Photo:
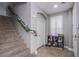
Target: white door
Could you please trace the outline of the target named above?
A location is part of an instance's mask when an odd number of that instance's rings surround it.
[[[77,56],[77,39],[78,39],[77,35],[78,37],[77,32],[77,20],[76,15],[77,17],[76,12],[76,7],[75,9],[76,5],[74,3],[73,12],[73,48],[74,56]]]
[[[77,29],[75,27],[77,26],[73,26],[73,48],[74,56],[78,57],[77,56],[77,38],[78,40],[77,33]]]
[[[45,44],[45,20],[43,16],[39,14],[37,16],[37,36],[38,34],[37,39],[37,48],[38,48]]]

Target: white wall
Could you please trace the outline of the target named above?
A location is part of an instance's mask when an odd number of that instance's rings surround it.
[[[61,14],[56,15],[50,16],[50,33],[53,35],[59,34],[63,34],[63,15]]]
[[[36,24],[36,16],[38,12],[39,12],[43,13],[46,17],[47,18],[47,15],[37,7],[36,7],[34,3],[27,2],[29,3],[23,3],[25,4],[18,5],[14,7],[15,13],[16,13],[21,17],[22,21],[24,21],[26,25],[28,24],[31,29],[36,30],[37,30],[36,27],[37,29]],[[27,47],[30,48],[31,53],[34,53],[36,51],[37,47],[36,48],[37,44],[37,37],[33,35],[35,34],[30,33],[28,33],[19,25],[21,24],[17,24],[17,27],[22,37],[23,40],[24,38],[24,42],[27,43]],[[47,35],[48,33],[47,30],[48,32],[47,28],[48,30],[47,26],[46,26],[46,43],[47,41]],[[47,25],[47,21],[46,19],[46,25]]]
[[[72,14],[71,10],[67,11],[61,13],[50,15],[51,17],[49,18],[53,18],[54,16],[61,15],[63,19],[63,25],[62,23],[63,27],[63,30],[62,31],[64,34],[64,46],[69,48],[73,48],[72,43],[73,45],[72,32]],[[57,17],[57,19],[58,19],[58,18]],[[51,29],[51,28],[50,27],[50,29]]]
[[[37,31],[36,22],[37,18],[36,17],[38,12],[39,12],[43,13],[46,17],[47,18],[47,15],[34,4],[36,3],[31,3],[31,28]],[[37,49],[37,37],[33,36],[33,33],[31,36],[31,53],[35,52]],[[47,31],[49,30],[45,30],[45,35],[46,33],[45,39],[46,37],[46,43],[47,41]],[[47,21],[47,19],[45,20]],[[45,23],[47,24],[47,22]],[[46,28],[47,28],[47,27],[46,26]]]
[[[0,2],[0,15],[6,16],[6,9],[7,3],[3,2]]]
[[[27,26],[28,24],[30,28],[31,22],[31,9],[30,5],[32,4],[28,3],[23,3],[25,4],[18,5],[14,7],[15,13],[17,13],[21,18],[23,22],[24,20],[24,22]],[[17,26],[18,30],[19,30],[20,34],[22,37],[23,40],[24,38],[24,42],[27,43],[27,47],[30,48],[30,33],[26,32],[20,25],[18,22]]]

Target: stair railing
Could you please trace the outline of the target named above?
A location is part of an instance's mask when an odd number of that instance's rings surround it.
[[[28,25],[25,24],[22,20],[17,14],[13,12],[13,10],[11,6],[8,6],[8,9],[12,15],[14,15],[16,19],[20,24],[26,32],[33,32],[35,37],[36,35],[37,37],[37,35],[36,31],[29,28]]]

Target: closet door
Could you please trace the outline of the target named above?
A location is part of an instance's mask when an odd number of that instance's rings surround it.
[[[76,58],[79,54],[77,56],[78,50],[78,42],[79,38],[78,35],[79,37],[77,26],[78,28],[78,25],[77,18],[78,16],[79,17],[78,15],[77,17],[77,10],[76,6],[77,8],[77,4],[75,2],[73,9],[73,49],[74,55]]]

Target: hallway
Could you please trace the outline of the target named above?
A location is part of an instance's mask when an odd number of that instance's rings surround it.
[[[40,48],[39,47],[37,57],[74,57],[72,52],[69,51],[65,49],[63,50],[60,48],[54,47],[50,47],[44,46]]]
[[[79,37],[79,18],[78,13],[79,7],[79,3],[67,2],[66,3],[60,2],[29,2],[20,2],[22,3],[16,2],[8,2],[4,3],[0,3],[0,12],[3,12],[1,13],[0,14],[0,57],[75,57],[79,55],[78,47]],[[64,50],[62,49],[63,47],[64,49]],[[46,45],[48,46],[43,46]]]

